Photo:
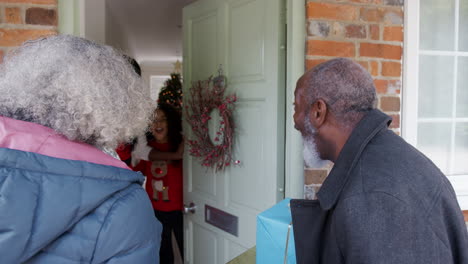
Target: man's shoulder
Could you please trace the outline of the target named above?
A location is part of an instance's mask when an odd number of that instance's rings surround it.
[[[384,194],[405,203],[409,206],[421,208],[430,208],[431,204],[439,193],[442,186],[448,185],[448,181],[444,174],[424,155],[401,138],[392,131],[384,131],[378,135],[367,145],[350,173],[349,181],[343,192],[342,199],[355,196],[364,199],[374,196],[381,196]]]
[[[355,168],[352,173],[358,173],[364,176],[364,180],[368,179],[371,181],[364,181],[364,184],[372,184],[378,182],[391,182],[393,186],[400,184],[407,184],[413,182],[418,184],[424,182],[428,182],[431,184],[440,183],[445,177],[438,167],[427,157],[413,146],[408,143],[402,138],[391,131],[388,130],[381,133],[371,140],[362,153]],[[375,178],[375,181],[370,180]]]

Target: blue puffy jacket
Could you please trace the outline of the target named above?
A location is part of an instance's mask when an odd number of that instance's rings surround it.
[[[162,226],[155,218],[147,195],[141,187],[143,176],[126,169],[80,161],[61,159],[28,152],[4,148],[0,148],[0,264],[29,263],[65,264],[70,263],[159,263],[158,256]]]

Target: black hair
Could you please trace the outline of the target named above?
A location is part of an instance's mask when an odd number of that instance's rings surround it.
[[[141,77],[141,70],[140,66],[137,61],[133,58],[127,55],[124,55],[124,56],[131,65],[136,73]]]
[[[168,139],[170,147],[171,152],[177,151],[179,146],[182,141],[182,125],[181,114],[172,106],[168,104],[164,103],[160,103],[157,108],[157,110],[161,110],[165,114],[167,122],[168,135]],[[149,132],[146,134],[148,142],[154,140],[154,136]]]

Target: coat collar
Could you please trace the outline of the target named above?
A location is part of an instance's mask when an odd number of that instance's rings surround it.
[[[372,138],[379,132],[384,129],[386,129],[393,119],[379,110],[375,109],[369,112],[357,125],[353,130],[351,134],[340,153],[330,173],[324,182],[317,195],[320,205],[323,210],[329,210],[335,205],[342,191],[350,176],[350,173],[359,159],[362,152]]]
[[[85,143],[68,140],[65,136],[59,134],[52,129],[38,124],[0,116],[0,148],[6,148],[35,153],[52,157],[70,160],[86,161],[92,163],[128,169],[128,166],[117,157],[112,157],[112,151],[108,150],[101,150],[95,147]]]

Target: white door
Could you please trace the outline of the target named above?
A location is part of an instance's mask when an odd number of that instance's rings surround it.
[[[204,264],[214,264],[225,263],[256,244],[256,215],[271,206],[284,197],[285,88],[285,5],[283,0],[200,0],[184,8],[183,13],[184,43],[184,95],[188,96],[191,83],[217,74],[218,66],[222,64],[224,72],[228,79],[228,94],[235,92],[239,98],[235,118],[236,131],[234,159],[241,161],[240,165],[229,167],[223,172],[216,173],[201,166],[198,160],[186,154],[184,158],[184,201],[186,205],[192,202],[197,206],[195,213],[185,215],[185,254],[187,263]],[[207,222],[207,220],[226,225],[238,230],[237,234],[232,234]],[[190,129],[185,122],[184,129],[186,138],[191,139]]]

